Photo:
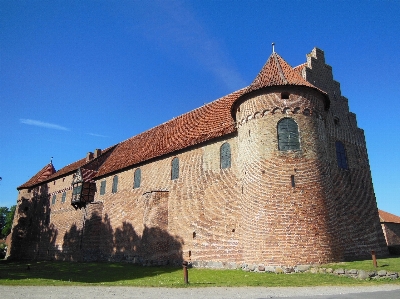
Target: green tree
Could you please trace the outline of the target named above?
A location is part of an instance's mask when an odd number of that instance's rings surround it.
[[[5,222],[3,226],[1,226],[1,232],[0,234],[4,236],[7,236],[11,231],[13,221],[15,212],[16,210],[16,205],[13,205],[10,209],[6,208],[8,210],[5,217]]]
[[[3,237],[2,230],[5,225],[6,221],[6,217],[9,211],[8,207],[0,207],[0,238],[2,238]]]

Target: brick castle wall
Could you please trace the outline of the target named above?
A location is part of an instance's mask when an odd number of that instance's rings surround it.
[[[306,87],[273,87],[256,91],[241,98],[234,108],[237,124],[237,132],[151,160],[97,179],[94,202],[77,211],[71,206],[73,173],[42,184],[31,190],[23,189],[19,191],[17,212],[14,221],[12,242],[8,254],[11,258],[48,259],[87,261],[99,260],[135,262],[148,265],[171,263],[178,264],[184,259],[201,266],[207,261],[223,264],[260,263],[267,265],[287,265],[322,263],[366,256],[374,249],[380,256],[388,253],[379,220],[363,130],[357,127],[355,114],[349,112],[347,99],[341,96],[339,83],[333,80],[331,67],[326,65],[322,50],[315,49],[307,58],[307,64],[301,71],[304,78],[327,93],[331,104],[329,110],[325,111],[325,98],[319,91]],[[300,151],[283,152],[278,150],[277,123],[286,116],[294,119],[298,125],[300,137]],[[339,139],[345,146],[349,169],[342,169],[337,166],[335,144]],[[231,146],[231,168],[220,168],[220,148],[227,141]],[[171,164],[174,157],[179,157],[179,178],[171,180]],[[141,187],[134,188],[134,173],[139,167],[141,171]],[[118,176],[117,192],[112,192],[114,176]],[[105,194],[100,195],[100,184],[106,182]],[[66,192],[66,202],[61,202],[62,192]],[[288,99],[282,98],[282,93],[288,94]],[[57,202],[51,203],[55,194]]]

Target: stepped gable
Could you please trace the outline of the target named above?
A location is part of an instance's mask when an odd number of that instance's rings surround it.
[[[180,116],[120,143],[100,169],[98,176],[102,176],[133,165],[203,142],[236,131],[235,124],[230,112],[232,105],[238,97],[242,95],[245,89],[241,89],[201,107]]]
[[[390,213],[384,211],[379,209],[378,211],[379,213],[380,221],[382,222],[399,223],[400,223],[400,217]]]
[[[30,179],[25,183],[18,187],[17,190],[30,187],[40,183],[48,179],[51,175],[55,173],[56,171],[52,163],[49,163],[44,167],[36,174]]]

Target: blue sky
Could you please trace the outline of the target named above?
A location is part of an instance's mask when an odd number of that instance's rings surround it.
[[[400,110],[400,1],[168,1],[12,1],[0,0],[0,178],[0,206],[14,205],[17,197],[16,187],[25,182],[52,159],[56,170],[85,156],[88,151],[108,147],[251,83],[271,53],[271,43],[276,42],[276,50],[292,67],[305,62],[307,54],[316,46],[325,51],[326,62],[333,67],[334,78],[341,83],[342,94],[349,99],[350,111],[356,113],[359,127],[365,130],[374,186],[379,208],[400,216],[400,144],[398,114]]]

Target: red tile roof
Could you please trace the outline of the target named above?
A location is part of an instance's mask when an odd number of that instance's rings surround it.
[[[380,221],[383,222],[400,223],[400,217],[390,213],[384,211],[379,209],[379,213]]]
[[[32,187],[44,181],[49,181],[65,175],[72,172],[76,171],[79,167],[86,166],[91,167],[95,163],[100,160],[99,165],[100,165],[105,161],[100,161],[106,159],[109,154],[116,146],[116,144],[102,151],[100,156],[87,162],[85,157],[62,168],[58,171],[56,171],[51,163],[46,166],[28,181],[16,189],[20,189]],[[49,168],[50,164],[53,168],[53,170],[51,173],[44,171]],[[98,172],[90,174],[90,181],[95,175]],[[94,165],[95,168],[99,168],[99,166]]]
[[[275,52],[271,54],[271,55],[264,66],[259,73],[255,79],[246,90],[246,93],[265,87],[273,86],[292,85],[296,85],[305,86],[317,89],[315,86],[308,82],[301,76],[299,72],[295,70],[282,58]]]
[[[301,64],[293,68],[294,70],[299,72],[301,75],[301,73],[304,67],[305,68],[307,65],[307,63],[302,63],[304,64]]]
[[[52,163],[49,163],[44,167],[30,179],[25,183],[18,187],[17,186],[17,190],[30,187],[46,180],[53,174],[56,172],[56,171]]]
[[[236,130],[234,121],[230,113],[232,105],[239,96],[243,94],[244,88],[214,101],[208,104],[180,116],[120,143],[100,169],[98,176],[102,176],[133,165],[169,153],[233,132]]]
[[[271,86],[294,85],[310,87],[319,91],[326,95],[326,107],[329,107],[329,100],[325,92],[320,90],[305,80],[301,75],[298,68],[294,69],[276,53],[272,53],[265,65],[252,83],[248,87],[230,94],[201,107],[180,116],[120,143],[113,147],[109,157],[104,155],[103,163],[96,177],[100,177],[148,160],[154,158],[218,137],[231,133],[236,131],[234,120],[231,113],[232,106],[238,98],[245,94],[258,89]],[[63,168],[49,177],[47,179],[53,179],[73,171],[86,164],[85,158],[84,158]]]
[[[91,170],[89,169],[81,168],[82,180],[84,182],[94,182],[93,178],[97,175],[98,171]]]
[[[49,180],[52,179],[59,177],[71,172],[75,171],[80,167],[86,164],[86,158],[83,158],[66,166],[62,168],[51,176],[50,178],[49,176]]]

